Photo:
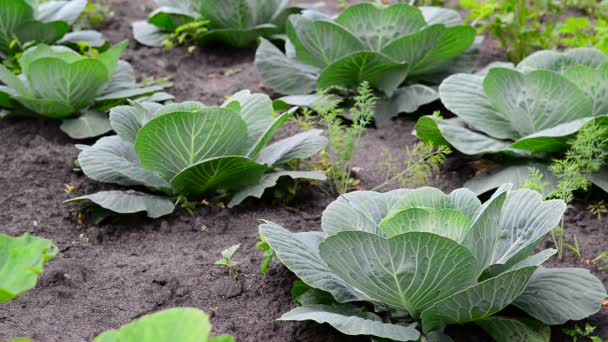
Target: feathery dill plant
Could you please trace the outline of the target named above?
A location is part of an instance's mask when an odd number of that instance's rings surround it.
[[[594,122],[583,126],[575,137],[568,142],[570,148],[562,158],[553,160],[549,168],[558,181],[554,189],[546,198],[560,199],[569,204],[575,200],[575,191],[588,191],[591,185],[587,177],[590,174],[598,171],[605,165],[608,158],[608,127]],[[530,177],[522,187],[527,188],[541,192],[549,184],[542,181],[542,174],[537,168],[529,168]],[[560,224],[552,233],[552,238],[558,250],[558,255],[561,259],[563,253],[563,238],[565,230],[562,219]],[[602,217],[596,210],[591,209],[595,216]]]
[[[412,188],[429,184],[432,174],[438,172],[440,167],[445,161],[447,157],[451,152],[450,148],[446,146],[438,146],[436,147],[431,144],[423,142],[419,142],[411,148],[407,146],[405,148],[405,159],[402,163],[404,167],[401,167],[399,162],[395,161],[390,151],[385,150],[386,161],[380,164],[387,169],[385,181],[373,189],[375,191],[383,189],[394,184],[399,184],[401,187]]]
[[[372,121],[376,98],[371,87],[368,82],[362,82],[357,89],[357,94],[354,98],[354,104],[350,110],[351,125],[346,125],[343,118],[344,110],[339,107],[340,101],[334,100],[322,92],[321,99],[313,103],[313,108],[319,115],[323,124],[326,128],[328,143],[327,149],[321,155],[327,162],[328,167],[327,173],[332,192],[343,194],[357,186],[358,182],[352,176],[352,162],[355,157],[359,141],[366,128]]]

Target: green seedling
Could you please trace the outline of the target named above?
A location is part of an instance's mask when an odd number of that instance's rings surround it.
[[[240,249],[240,244],[237,244],[226,249],[221,252],[222,258],[218,259],[214,264],[227,268],[231,277],[236,282],[238,274],[235,266],[239,263],[233,259],[234,255]]]

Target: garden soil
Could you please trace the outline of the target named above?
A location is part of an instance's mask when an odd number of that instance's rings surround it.
[[[261,252],[255,249],[258,219],[272,220],[294,231],[319,230],[322,209],[334,199],[317,187],[304,186],[291,204],[276,207],[265,201],[256,201],[240,208],[201,207],[191,214],[181,208],[168,217],[152,220],[142,215],[97,225],[89,221],[80,224],[73,213],[87,207],[63,204],[70,197],[112,188],[90,180],[72,169],[79,150],[60,130],[57,122],[32,119],[0,120],[0,231],[12,235],[28,233],[52,239],[60,249],[58,256],[48,264],[36,288],[0,306],[0,341],[26,336],[37,342],[71,342],[90,341],[99,333],[120,326],[146,314],[177,306],[196,307],[210,313],[214,334],[233,334],[240,342],[339,341],[357,341],[361,339],[340,335],[327,325],[275,321],[281,314],[296,306],[289,293],[295,277],[284,267],[274,262],[265,278],[260,271]],[[129,48],[124,55],[140,75],[159,77],[172,75],[175,85],[170,91],[180,100],[198,100],[208,104],[220,104],[227,95],[243,89],[272,94],[257,73],[253,61],[255,51],[220,48],[205,48],[189,53],[183,48],[166,49],[144,47],[135,43],[131,36],[130,22],[142,19],[153,9],[152,1],[113,0],[114,17],[100,29],[113,44],[129,39]],[[415,119],[403,116],[384,129],[371,129],[363,136],[355,164],[364,190],[372,188],[384,181],[386,170],[382,165],[389,150],[395,160],[403,159],[406,146],[412,147],[418,140],[412,135]],[[566,242],[572,243],[574,235],[578,239],[582,254],[580,258],[566,250],[564,259],[550,262],[551,266],[586,266],[608,286],[608,272],[587,261],[608,248],[606,221],[599,221],[580,204],[568,210]],[[477,165],[451,156],[429,183],[447,192],[459,187],[474,174]],[[222,250],[238,243],[242,245],[235,258],[238,262],[238,281],[234,282],[226,270],[214,265]],[[466,326],[451,330],[458,341],[488,341],[487,337],[476,328]],[[608,340],[608,309],[590,318],[604,340]],[[480,59],[480,66],[504,56],[491,42],[485,42]],[[299,130],[291,122],[280,134],[287,135]],[[75,186],[71,195],[65,192],[65,185]],[[564,340],[554,328],[555,340]]]

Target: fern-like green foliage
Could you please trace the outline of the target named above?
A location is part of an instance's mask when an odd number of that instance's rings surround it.
[[[379,190],[397,183],[402,187],[412,188],[429,184],[431,176],[435,173],[439,171],[440,167],[451,152],[450,148],[446,146],[435,146],[421,141],[412,147],[406,146],[405,151],[405,157],[403,162],[396,162],[392,153],[388,150],[385,151],[386,159],[381,165],[387,169],[387,173],[385,181],[372,190]]]
[[[328,169],[327,171],[333,192],[340,194],[345,193],[357,184],[352,178],[352,162],[355,157],[359,141],[367,126],[371,123],[376,99],[368,82],[363,82],[357,89],[358,95],[354,97],[355,103],[350,112],[352,122],[349,126],[345,123],[343,118],[344,110],[339,107],[340,100],[334,100],[331,96],[327,96],[321,91],[321,99],[312,106],[319,114],[326,128],[328,140],[327,151],[324,155],[328,162]]]
[[[559,181],[555,189],[549,197],[562,199],[568,203],[574,199],[574,193],[577,191],[587,191],[591,185],[588,176],[593,173],[598,172],[608,161],[608,126],[602,125],[595,122],[591,122],[583,127],[578,133],[570,142],[570,148],[566,153],[564,158],[554,160],[550,169]]]

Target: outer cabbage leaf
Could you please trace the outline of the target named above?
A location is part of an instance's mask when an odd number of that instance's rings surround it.
[[[84,10],[88,1],[84,0],[68,0],[66,1],[48,1],[40,4],[37,9],[37,19],[45,22],[62,21],[70,25],[73,25]]]
[[[386,323],[383,323],[381,319],[373,313],[363,312],[355,307],[344,305],[337,306],[321,305],[307,305],[305,306],[296,308],[282,315],[278,320],[281,321],[296,321],[313,320],[319,323],[328,323],[341,332],[348,335],[366,335],[398,341],[418,341],[420,334],[415,328]]]
[[[425,20],[428,25],[439,24],[443,24],[449,27],[457,26],[463,24],[463,20],[459,13],[455,10],[450,8],[439,7],[429,6],[420,6],[419,9],[424,17]]]
[[[33,92],[40,98],[49,100],[60,101],[70,105],[74,109],[74,113],[86,107],[92,103],[111,79],[111,75],[100,61],[92,59],[85,59],[69,64],[59,59],[51,58],[41,58],[31,63],[29,67],[29,73],[26,75]],[[53,113],[40,113],[50,115]],[[63,83],[58,81],[63,79]]]
[[[411,35],[407,35],[392,42],[381,51],[394,59],[401,61],[404,60],[411,65],[410,72],[410,76],[422,75],[438,71],[445,67],[451,61],[468,50],[475,40],[475,31],[472,27],[462,26],[447,28],[443,25],[440,24],[428,26],[423,30]]]
[[[245,48],[253,45],[258,37],[267,37],[277,32],[277,27],[272,24],[267,24],[263,25],[259,25],[248,29],[218,29],[210,31],[202,35],[200,42],[202,44],[220,44],[222,43],[239,48]]]
[[[595,185],[603,190],[603,191],[608,192],[608,167],[605,167],[599,171],[588,176],[590,181]]]
[[[157,218],[166,215],[171,214],[175,209],[173,201],[167,197],[158,196],[130,190],[128,191],[103,191],[88,195],[78,197],[65,201],[65,203],[75,203],[85,201],[90,201],[104,208],[120,214],[129,214],[141,212],[146,212],[148,217],[153,218]]]
[[[322,135],[323,131],[315,129],[312,129],[278,141],[264,148],[261,152],[257,160],[259,162],[271,166],[276,166],[288,163],[290,161],[296,159],[305,159],[317,154],[327,145],[328,140]]]
[[[145,169],[141,167],[132,143],[122,140],[119,136],[101,137],[93,146],[79,146],[82,150],[78,157],[81,169],[90,178],[99,182],[114,183],[126,186],[135,186],[142,185],[154,189],[170,189],[171,185],[156,173]]]
[[[150,24],[146,21],[137,21],[132,23],[132,28],[134,39],[138,42],[144,45],[152,47],[163,47],[165,39],[165,32],[160,28],[154,25]]]
[[[494,278],[488,279],[468,288],[465,290],[454,294],[436,303],[431,307],[422,313],[423,328],[426,332],[445,324],[464,323],[480,320],[489,317],[503,309],[507,306],[524,291],[531,276],[537,268],[537,266],[530,266],[503,273]]]
[[[256,52],[255,63],[258,70],[262,77],[272,88],[281,93],[286,94],[306,94],[316,90],[316,81],[319,72],[318,68],[310,67],[301,63],[296,60],[288,58],[281,50],[265,39],[261,39],[261,42]]]
[[[60,21],[49,22],[29,21],[16,28],[13,33],[14,37],[21,42],[33,42],[45,44],[53,44],[62,38],[69,30],[69,26],[67,23]]]
[[[395,90],[394,94],[389,98],[378,98],[374,110],[374,117],[376,126],[379,128],[386,126],[392,118],[397,116],[400,113],[413,113],[421,106],[435,101],[439,99],[439,94],[434,88],[419,84],[411,84],[413,85],[403,86]]]
[[[60,129],[73,139],[82,139],[94,137],[104,134],[112,130],[108,117],[105,113],[94,110],[81,110],[81,115],[76,118],[68,119],[64,120],[60,126]]]
[[[319,244],[323,238],[323,233],[319,232],[291,233],[284,228],[274,223],[265,220],[259,227],[260,232],[274,251],[281,262],[308,285],[315,288],[331,293],[337,301],[342,302],[358,301],[365,300],[366,297],[345,281],[330,270],[325,262],[319,255]]]
[[[465,74],[456,74],[445,79],[439,87],[439,91],[442,103],[452,112],[456,114],[460,118],[470,127],[475,130],[487,133],[488,135],[498,139],[511,139],[516,138],[517,134],[503,114],[499,112],[493,107],[483,89],[483,77],[479,75]]]
[[[72,46],[72,44],[85,43],[92,47],[95,47],[103,50],[108,43],[103,37],[103,35],[99,32],[91,30],[80,30],[82,31],[67,32],[61,39],[57,41],[57,44]]]
[[[173,7],[163,6],[153,11],[149,16],[148,21],[149,23],[162,29],[172,31],[176,29],[180,26],[191,22],[200,17],[198,13],[185,10]]]
[[[464,186],[478,195],[481,195],[489,191],[497,188],[506,183],[511,183],[514,188],[520,188],[530,179],[530,169],[534,168],[540,171],[543,176],[543,180],[549,184],[542,191],[543,195],[548,195],[555,187],[557,180],[548,168],[547,164],[533,163],[528,164],[521,164],[501,166],[491,169],[474,177],[466,182]]]
[[[223,106],[225,106],[229,103],[235,101],[239,103],[240,112],[239,112],[244,122],[246,123],[248,132],[248,138],[247,142],[248,146],[255,146],[266,133],[270,127],[275,123],[273,105],[271,99],[264,94],[253,94],[248,90],[242,90],[232,95]]]
[[[564,76],[583,90],[593,103],[592,115],[595,116],[608,114],[608,93],[604,90],[604,86],[608,81],[608,62],[594,68],[580,64],[567,69],[563,73]]]
[[[142,103],[132,102],[131,105],[126,105],[114,107],[110,111],[109,119],[112,127],[121,139],[127,142],[135,143],[137,132],[149,121],[155,117],[156,106],[151,103]]]
[[[35,287],[38,276],[43,272],[43,265],[57,255],[58,251],[57,247],[49,240],[25,234],[19,237],[12,237],[4,234],[0,234],[0,303],[7,301],[26,291]]]
[[[551,335],[551,330],[547,325],[529,318],[518,318],[503,316],[494,316],[475,321],[475,324],[482,328],[488,334],[498,342],[549,342]]]
[[[465,245],[473,251],[482,265],[482,270],[494,264],[506,264],[521,251],[534,244],[554,228],[562,218],[566,208],[565,202],[558,200],[552,200],[544,201],[542,195],[537,192],[529,190],[517,190],[495,196],[486,206],[483,212],[478,216],[465,241]],[[480,244],[480,239],[485,242]]]
[[[523,61],[518,64],[517,69],[525,72],[527,71],[544,69],[561,73],[570,68],[577,65],[583,65],[594,68],[598,67],[602,64],[608,62],[608,56],[599,50],[592,48],[575,48],[562,53],[549,50],[538,51],[525,58]]]
[[[548,325],[562,324],[569,320],[579,320],[592,315],[601,310],[603,300],[608,296],[602,283],[587,270],[579,268],[540,268],[532,277],[527,288],[513,303],[533,317]]]
[[[232,207],[238,205],[244,200],[249,197],[261,198],[265,190],[275,186],[281,177],[289,177],[293,179],[303,179],[324,181],[327,178],[324,172],[320,171],[275,171],[277,172],[267,173],[261,178],[258,183],[245,187],[237,191],[232,197],[227,207]]]

